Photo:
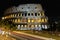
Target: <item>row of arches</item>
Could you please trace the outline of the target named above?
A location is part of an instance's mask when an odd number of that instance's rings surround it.
[[[48,29],[49,28],[48,25],[30,25],[32,26],[24,25],[16,25],[17,29],[20,30],[37,30]]]
[[[49,21],[45,18],[40,18],[36,19],[32,18],[34,19],[28,18],[24,18],[20,19],[19,18],[15,19],[9,19],[9,21],[11,21],[15,23],[45,23]]]
[[[16,13],[8,15],[4,17],[5,19],[8,18],[18,17],[22,17],[31,16],[38,16],[36,17],[41,16],[45,16],[44,13],[39,13],[41,12],[37,13]]]

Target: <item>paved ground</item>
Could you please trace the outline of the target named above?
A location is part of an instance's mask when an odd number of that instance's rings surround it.
[[[0,40],[54,40],[52,39],[47,38],[34,35],[21,32],[15,31],[12,32],[9,33],[11,33],[10,36],[6,35],[2,35],[0,33]],[[2,33],[3,34],[4,34],[4,32]],[[1,32],[1,29],[0,31]],[[12,38],[12,36],[13,36],[13,37]],[[16,38],[13,38],[14,37]]]
[[[26,39],[33,40],[54,40],[54,39],[42,37],[38,36],[25,33],[21,32],[13,31],[13,33],[11,33],[20,37],[22,37]]]
[[[0,40],[17,40],[7,35],[0,35]]]
[[[16,39],[8,35],[8,32],[1,30],[1,27],[0,29],[0,40],[16,40]]]
[[[10,35],[15,35],[12,37],[13,36],[10,36],[5,34],[3,35],[0,34],[0,40],[44,40],[41,38],[34,37],[32,36],[28,36],[28,33],[26,36],[24,33],[20,33],[19,31],[19,33],[13,32],[12,31]],[[14,36],[16,37],[14,38],[13,39]]]
[[[19,37],[24,38],[24,40],[42,40],[44,39],[36,38],[31,36],[23,35],[25,34],[20,34],[13,32],[11,33]]]

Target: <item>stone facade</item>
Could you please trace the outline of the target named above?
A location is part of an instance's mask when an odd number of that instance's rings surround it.
[[[45,16],[44,11],[42,8],[41,4],[22,4],[16,7],[17,6],[14,6],[12,7],[7,9],[5,12],[4,17],[1,18],[6,20],[7,18],[8,21],[12,21],[17,27],[18,30],[34,30],[32,29],[37,30],[47,29],[48,27],[48,18],[49,17]]]

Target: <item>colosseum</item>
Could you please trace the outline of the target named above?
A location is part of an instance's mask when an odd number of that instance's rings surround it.
[[[42,4],[19,4],[21,5],[11,7],[5,10],[4,15],[2,18],[4,20],[5,20],[13,22],[15,26],[16,26],[18,30],[34,30],[32,29],[37,30],[48,29],[48,18],[44,13],[44,11],[41,5]]]

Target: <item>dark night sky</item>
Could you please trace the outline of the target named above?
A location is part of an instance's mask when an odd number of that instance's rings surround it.
[[[0,16],[4,15],[3,14],[3,11],[9,7],[16,5],[14,6],[16,6],[20,4],[31,3],[38,3],[42,4],[44,10],[46,15],[49,17],[59,17],[60,15],[59,16],[60,10],[59,11],[60,7],[60,1],[58,0],[52,0],[54,1],[50,0],[0,0]]]

